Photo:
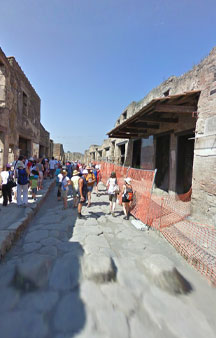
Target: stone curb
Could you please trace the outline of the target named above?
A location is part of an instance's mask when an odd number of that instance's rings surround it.
[[[38,211],[42,203],[43,203],[50,191],[55,185],[56,181],[54,179],[50,184],[46,191],[44,193],[42,197],[38,200],[34,206],[31,206],[26,209],[24,217],[23,217],[19,220],[17,222],[13,223],[5,230],[0,231],[0,260],[3,258],[7,251],[9,251],[15,241],[19,238],[21,234],[26,228],[29,223],[32,219],[33,217]]]

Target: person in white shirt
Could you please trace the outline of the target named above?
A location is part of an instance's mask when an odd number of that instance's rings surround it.
[[[116,173],[114,172],[112,172],[109,179],[108,180],[106,184],[106,186],[108,190],[110,206],[110,212],[114,218],[115,215],[115,208],[117,199],[117,195],[119,192],[119,188],[117,182]]]
[[[79,183],[80,175],[79,177],[80,173],[76,170],[74,170],[73,173],[73,177],[71,179],[72,188],[73,196],[73,206],[75,209],[78,205],[79,191]]]
[[[62,172],[63,178],[62,176],[61,193],[62,197],[64,206],[63,205],[63,209],[67,209],[67,196],[69,189],[70,180],[67,176],[67,172],[68,171],[64,170]]]
[[[1,173],[2,192],[3,198],[3,206],[7,206],[9,199],[9,202],[12,202],[12,190],[8,183],[8,182],[10,175],[10,166],[8,163],[8,165],[4,167],[2,172]]]
[[[53,156],[52,158],[49,162],[50,179],[54,178],[55,168],[56,170],[56,164],[57,162],[54,158]]]

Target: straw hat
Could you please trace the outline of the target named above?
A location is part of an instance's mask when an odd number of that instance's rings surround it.
[[[81,173],[76,170],[73,171],[73,176],[79,175]]]
[[[82,173],[83,174],[88,174],[88,170],[86,169],[84,169]]]
[[[124,181],[128,184],[130,184],[132,180],[130,177],[126,177],[128,178],[124,178]]]

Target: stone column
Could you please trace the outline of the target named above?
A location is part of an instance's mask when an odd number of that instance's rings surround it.
[[[176,174],[177,170],[176,166],[177,150],[177,138],[173,132],[171,135],[170,133],[170,147],[169,166],[169,193],[174,194],[175,194],[176,188]]]

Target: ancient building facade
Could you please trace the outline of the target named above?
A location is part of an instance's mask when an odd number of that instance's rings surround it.
[[[53,157],[59,161],[65,162],[65,158],[64,154],[65,154],[64,152],[63,145],[59,143],[54,143],[53,146]]]
[[[125,109],[117,120],[114,128],[108,134],[110,141],[114,147],[108,160],[128,166],[146,169],[157,169],[155,187],[158,193],[165,191],[171,194],[184,194],[192,188],[192,212],[201,219],[216,224],[216,48],[214,48],[209,55],[190,71],[179,77],[172,76],[150,92],[146,97],[137,103],[133,102]]]
[[[82,163],[84,160],[84,155],[82,153],[76,152],[71,152],[69,151],[64,154],[65,158],[65,162],[69,161],[70,162],[80,161]]]
[[[41,154],[42,155],[48,155],[47,149],[49,148],[49,134],[43,127],[40,122],[40,99],[38,95],[27,78],[14,57],[7,58],[0,48],[0,169],[8,162],[12,162],[17,155],[24,155],[28,157]]]

